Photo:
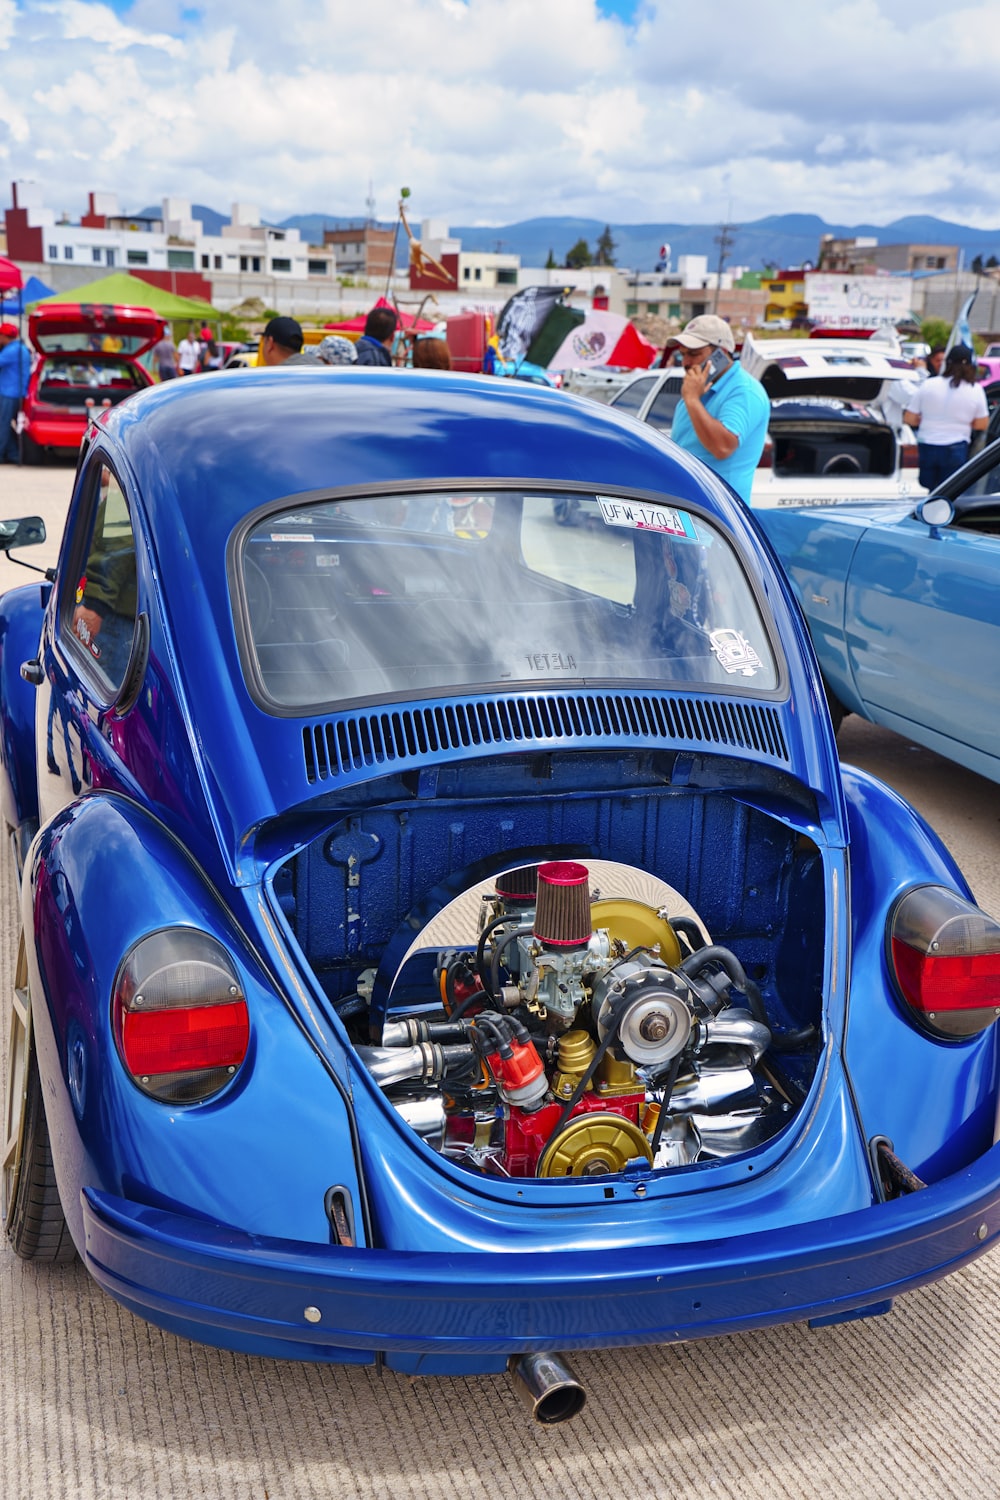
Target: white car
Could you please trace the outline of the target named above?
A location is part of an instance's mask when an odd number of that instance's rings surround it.
[[[740,353],[743,366],[763,384],[772,404],[768,438],[753,485],[751,503],[754,508],[837,504],[859,499],[895,499],[925,494],[917,479],[917,449],[914,433],[902,423],[907,383],[916,380],[914,369],[894,342],[848,338],[798,339],[755,339],[749,334]],[[682,372],[675,368],[638,373],[609,404],[669,433],[681,390]]]
[[[569,368],[562,373],[561,388],[574,394],[585,396],[609,405],[618,392],[633,379],[634,371],[610,366]]]

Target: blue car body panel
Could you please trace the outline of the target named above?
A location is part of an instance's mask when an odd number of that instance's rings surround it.
[[[45,590],[37,584],[29,584],[5,593],[0,618],[0,699],[4,706],[0,752],[3,774],[0,778],[0,812],[6,824],[15,829],[37,822],[38,812],[34,741],[35,691],[20,675],[20,665],[37,654]]]
[[[1000,676],[990,668],[1000,654],[1000,609],[996,600],[1000,568],[1000,538],[943,528],[935,534],[920,520],[907,518],[887,532],[870,527],[859,543],[848,578],[846,610],[853,675],[859,698],[873,711],[922,726],[938,743],[950,742],[963,758],[976,752],[980,768],[988,766],[994,779],[1000,776]]]
[[[830,1319],[875,1306],[953,1270],[994,1243],[1000,1228],[1000,1148],[994,1148],[969,1169],[909,1198],[809,1225],[698,1243],[669,1251],[587,1251],[566,1255],[555,1278],[547,1261],[513,1250],[504,1256],[501,1279],[494,1254],[449,1255],[334,1252],[248,1238],[88,1191],[84,1209],[89,1261],[100,1284],[135,1311],[177,1332],[248,1352],[279,1352],[286,1357],[342,1360],[345,1350],[378,1348],[439,1357],[434,1367],[412,1363],[413,1372],[464,1374],[496,1372],[511,1352],[676,1342],[793,1321]],[[306,1306],[319,1307],[322,1327],[303,1318]]]
[[[135,397],[94,429],[81,467],[52,598],[29,586],[0,599],[3,811],[32,834],[21,893],[34,1039],[60,1201],[87,1269],[119,1301],[162,1327],[227,1348],[317,1361],[386,1362],[410,1373],[489,1373],[516,1352],[676,1341],[796,1319],[833,1320],[870,1311],[988,1250],[1000,1231],[1000,1157],[993,1143],[998,1085],[997,1028],[948,1044],[918,1029],[897,996],[885,951],[887,921],[900,894],[922,884],[971,895],[952,858],[915,812],[873,778],[840,765],[800,601],[816,633],[808,592],[822,594],[830,652],[857,610],[873,619],[885,595],[851,563],[864,553],[868,523],[841,510],[804,535],[786,511],[764,516],[777,550],[794,549],[788,586],[753,515],[659,434],[591,403],[509,382],[406,372],[299,370],[178,381]],[[350,1021],[362,996],[376,1036],[401,1013],[406,964],[423,928],[494,872],[501,865],[592,859],[666,875],[766,991],[774,1031],[792,1042],[772,1070],[781,1126],[745,1149],[660,1172],[636,1157],[611,1175],[554,1177],[472,1171],[413,1130],[366,1064]],[[444,486],[582,490],[684,508],[710,521],[741,557],[776,649],[776,685],[553,680],[274,712],[247,683],[233,583],[247,518],[285,516],[317,500]],[[164,1104],[128,1075],[116,1040],[113,998],[126,954],[161,929],[207,933],[228,955],[249,1011],[249,1050],[231,1082],[200,1104]],[[102,696],[64,629],[88,501],[87,473],[103,461],[122,484],[135,534],[138,608],[134,692],[118,704]],[[931,1185],[887,1204],[871,1153],[879,1137]],[[852,705],[864,676],[846,639],[832,683]],[[329,1195],[350,1206],[350,1235],[337,1240]],[[23,684],[16,667],[38,654],[43,685]]]

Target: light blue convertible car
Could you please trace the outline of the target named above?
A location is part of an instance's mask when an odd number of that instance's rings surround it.
[[[833,508],[760,512],[759,519],[778,552],[806,616],[823,673],[835,726],[848,711],[896,731],[985,776],[1000,781],[1000,515],[1000,441],[994,441],[914,509],[913,502],[853,504]]]

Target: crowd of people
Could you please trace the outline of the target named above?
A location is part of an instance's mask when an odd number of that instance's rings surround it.
[[[392,367],[399,328],[398,316],[392,308],[380,305],[373,308],[366,317],[363,331],[355,342],[343,335],[329,334],[313,345],[306,346],[304,332],[300,324],[291,316],[275,316],[264,328],[259,347],[259,361],[266,366],[338,365],[355,364],[364,367]],[[449,369],[453,366],[446,340],[422,335],[407,336],[413,368]]]
[[[668,341],[684,370],[681,397],[673,417],[672,440],[722,476],[747,503],[767,436],[770,406],[763,387],[738,364],[732,326],[716,315],[699,315]],[[920,483],[931,490],[965,462],[977,437],[988,427],[988,409],[973,348],[958,343],[949,349],[938,344],[922,359],[915,360],[913,379],[899,383],[886,399],[897,403],[892,419],[917,430]],[[333,332],[308,345],[300,322],[288,315],[273,316],[261,333],[257,362],[268,367],[352,365],[385,368],[402,359],[419,370],[449,370],[453,364],[447,342],[439,337],[401,329],[397,312],[382,302],[370,310],[357,340]],[[27,388],[32,358],[13,323],[0,324],[0,462],[19,462],[15,417]],[[209,326],[191,326],[177,345],[168,330],[151,349],[151,367],[161,382],[225,367],[226,352]]]
[[[272,317],[262,332],[258,348],[258,362],[266,367],[340,365],[354,364],[372,367],[391,367],[400,327],[396,311],[380,304],[369,311],[361,334],[356,340],[334,333],[323,336],[318,342],[307,344],[301,323],[289,315]],[[198,332],[193,326],[177,345],[168,331],[151,349],[151,364],[161,382],[225,366],[225,354],[206,326]],[[447,343],[442,338],[405,334],[410,346],[409,356],[414,368],[449,369],[453,366]]]
[[[199,330],[193,324],[177,346],[168,330],[153,347],[150,353],[151,363],[158,377],[162,381],[206,371],[222,369],[225,359],[225,355],[211,328],[206,325]]]

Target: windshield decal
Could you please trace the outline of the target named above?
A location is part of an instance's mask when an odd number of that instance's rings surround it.
[[[698,539],[693,519],[689,514],[671,507],[616,500],[607,497],[596,496],[605,524],[660,532],[694,541]]]
[[[556,651],[540,651],[527,654],[526,659],[530,672],[577,671],[577,665],[575,657],[568,652]]]
[[[679,618],[685,616],[691,608],[692,600],[690,591],[685,584],[675,579],[670,579],[668,583],[669,609],[672,615]]]
[[[742,632],[731,628],[722,628],[711,632],[709,637],[712,649],[723,669],[730,674],[737,673],[746,676],[754,676],[762,666],[761,659]]]

